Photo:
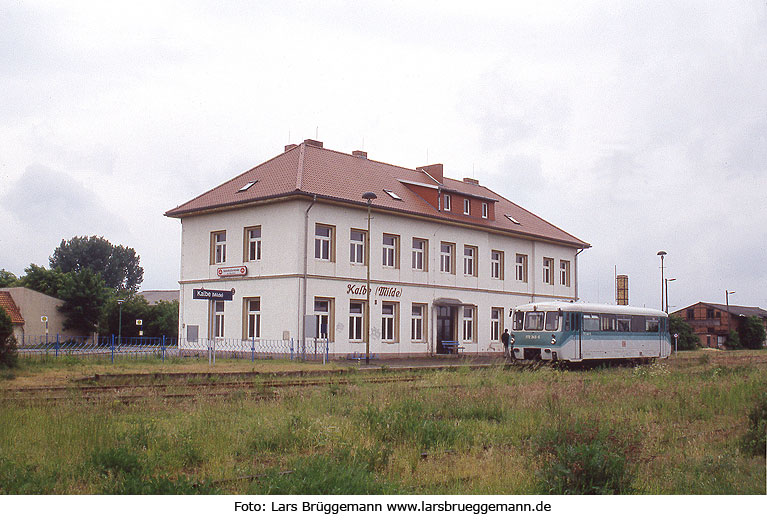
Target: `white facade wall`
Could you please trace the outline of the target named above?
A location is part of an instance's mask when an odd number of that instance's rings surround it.
[[[350,230],[367,230],[367,214],[365,208],[334,205],[318,201],[308,213],[308,233],[304,241],[306,212],[311,200],[292,200],[183,218],[180,314],[180,337],[185,338],[188,325],[198,325],[200,339],[211,335],[209,302],[192,298],[193,288],[235,290],[234,300],[224,303],[224,337],[244,339],[245,298],[259,297],[261,301],[261,338],[271,340],[289,338],[300,340],[302,329],[302,302],[306,303],[306,314],[313,314],[314,298],[327,298],[331,303],[330,354],[365,352],[365,341],[349,342],[350,300],[365,300],[364,293],[354,294],[366,286],[366,265],[350,263]],[[372,211],[370,240],[371,280],[370,353],[385,355],[421,355],[435,351],[437,326],[435,301],[448,299],[476,308],[473,340],[462,340],[462,307],[456,308],[458,340],[468,353],[503,353],[500,342],[491,342],[491,307],[502,308],[500,331],[510,327],[508,314],[511,307],[536,300],[572,299],[576,296],[575,248],[514,237],[446,222],[437,222],[395,214]],[[314,259],[315,227],[317,223],[333,226],[333,261]],[[262,260],[243,263],[244,228],[259,225],[262,232]],[[227,232],[227,260],[219,265],[211,264],[211,233],[221,229]],[[382,267],[383,234],[398,235],[398,268]],[[382,341],[382,305],[396,302],[395,341]],[[411,265],[413,237],[428,240],[427,271],[414,270]],[[426,305],[423,341],[411,342],[412,307],[414,303]],[[453,261],[456,273],[447,274],[440,271],[440,247],[443,242],[454,244]],[[464,275],[464,245],[477,248],[476,275]],[[503,279],[491,279],[491,254],[493,250],[503,252]],[[527,281],[516,281],[515,258],[518,253],[528,256]],[[216,270],[220,267],[247,266],[246,277],[218,277]],[[553,258],[553,284],[543,283],[543,257]],[[563,260],[570,262],[569,286],[560,284],[559,263]],[[394,289],[394,297],[377,296],[377,289],[382,286]],[[304,302],[304,263],[306,267],[306,298]]]

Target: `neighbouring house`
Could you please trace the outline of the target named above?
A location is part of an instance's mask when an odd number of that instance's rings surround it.
[[[365,151],[343,153],[325,148],[321,141],[307,140],[298,145],[287,145],[283,153],[165,213],[181,221],[182,231],[179,321],[179,339],[233,339],[260,342],[289,339],[303,343],[312,338],[326,339],[331,357],[364,352],[369,341],[371,353],[379,357],[446,353],[457,342],[469,353],[504,353],[500,338],[513,305],[545,300],[578,300],[578,253],[591,246],[470,178],[454,179],[445,176],[442,163],[409,169],[370,159]],[[370,286],[368,306],[368,269]]]
[[[52,340],[58,335],[60,340],[67,340],[72,338],[92,335],[92,333],[75,330],[68,330],[64,328],[65,316],[57,309],[64,301],[33,290],[22,287],[0,288],[0,306],[10,315],[14,329],[14,334],[20,346],[37,343],[45,340],[46,333]]]
[[[162,301],[170,302],[179,300],[179,290],[145,290],[138,293],[141,296],[145,298],[149,305],[155,305]]]
[[[700,302],[674,312],[673,315],[679,316],[690,325],[704,347],[723,348],[730,330],[739,331],[744,320],[749,317],[759,317],[767,330],[767,310],[756,307],[751,307]]]

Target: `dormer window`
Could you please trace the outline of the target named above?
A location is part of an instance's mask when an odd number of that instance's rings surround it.
[[[449,194],[444,194],[444,199],[443,210],[448,211],[452,210],[451,209],[451,195]]]
[[[463,214],[465,215],[469,215],[470,213],[470,200],[468,199],[464,199],[463,202]]]
[[[489,210],[488,207],[488,203],[484,202],[482,202],[481,206],[482,214],[482,218],[487,219]]]

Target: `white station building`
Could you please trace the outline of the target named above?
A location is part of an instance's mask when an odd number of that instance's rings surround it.
[[[348,154],[324,148],[322,142],[309,139],[298,145],[287,145],[283,153],[165,213],[182,221],[179,338],[183,341],[216,340],[246,340],[255,345],[289,339],[298,346],[316,338],[325,339],[331,358],[365,352],[368,332],[373,357],[441,354],[457,343],[468,353],[502,354],[501,334],[508,325],[509,310],[516,305],[542,300],[578,300],[577,255],[589,245],[467,177],[461,181],[444,177],[441,163],[410,169],[371,160],[363,150]],[[370,282],[369,326],[366,296],[368,269]],[[370,191],[376,199],[362,199]]]

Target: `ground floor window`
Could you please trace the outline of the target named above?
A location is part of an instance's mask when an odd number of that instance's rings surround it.
[[[363,301],[350,301],[349,322],[349,341],[364,341],[364,312],[366,303]]]
[[[490,333],[491,341],[496,341],[496,342],[500,340],[500,334],[503,329],[503,308],[497,308],[493,307],[495,308],[491,308],[491,331]]]
[[[245,298],[246,328],[246,339],[257,339],[261,337],[261,307],[260,298]]]
[[[466,342],[474,342],[475,337],[474,333],[475,327],[475,319],[476,311],[474,307],[469,306],[465,306],[463,310],[462,331],[463,335],[462,340]]]
[[[214,301],[214,337],[219,338],[224,338],[224,301]]]
[[[316,316],[317,336],[318,338],[327,339],[332,342],[334,339],[334,331],[332,327],[334,323],[333,316],[333,300],[329,298],[315,298],[314,303],[314,315]]]
[[[412,304],[411,327],[411,340],[415,342],[420,342],[424,341],[426,310],[426,304]]]
[[[396,342],[398,330],[397,326],[397,313],[398,303],[390,302],[383,302],[382,304],[381,337],[383,341]]]

